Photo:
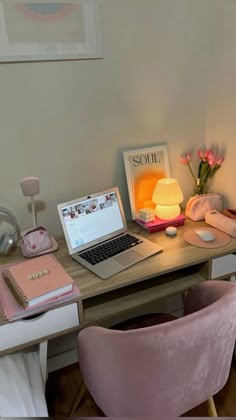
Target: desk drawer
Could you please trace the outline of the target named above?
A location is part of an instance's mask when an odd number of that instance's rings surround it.
[[[211,263],[210,278],[212,279],[216,278],[225,277],[236,272],[236,255],[232,254],[231,254],[221,257],[213,259]]]
[[[77,303],[73,303],[44,313],[35,318],[26,320],[21,320],[2,325],[0,329],[0,351],[6,350],[17,346],[25,344],[38,339],[43,338],[62,331],[75,327],[79,325],[79,320]]]

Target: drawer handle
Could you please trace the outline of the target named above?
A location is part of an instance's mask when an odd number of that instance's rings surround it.
[[[31,320],[40,318],[47,312],[40,312],[42,313],[39,313],[32,315],[29,316],[21,319],[24,321],[31,321]]]

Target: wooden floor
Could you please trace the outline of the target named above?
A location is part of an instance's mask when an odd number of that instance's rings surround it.
[[[76,364],[50,374],[47,385],[46,394],[49,412],[49,415],[53,417],[58,416],[62,416],[66,417],[70,416],[73,411],[73,416],[96,417],[103,416],[102,412],[98,408],[85,388],[82,381],[78,365]],[[229,379],[223,390],[217,394],[214,398],[218,416],[223,417],[236,417],[236,362],[233,360]],[[184,415],[186,416],[197,417],[204,417],[208,416],[207,407],[206,403],[199,406]],[[79,407],[73,407],[73,402],[78,391],[81,395]]]

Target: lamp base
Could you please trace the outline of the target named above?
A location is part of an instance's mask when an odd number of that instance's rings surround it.
[[[183,225],[184,225],[185,219],[186,219],[185,216],[181,215],[180,215],[174,219],[170,220],[163,220],[156,217],[154,221],[146,223],[139,219],[136,219],[136,222],[146,230],[149,232],[147,233],[153,233],[164,230],[168,227],[171,226],[177,227]]]
[[[180,214],[181,210],[179,205],[178,204],[170,205],[161,205],[157,204],[155,208],[156,216],[161,219],[165,221],[168,221],[177,218]]]

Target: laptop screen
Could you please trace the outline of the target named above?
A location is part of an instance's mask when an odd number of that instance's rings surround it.
[[[123,232],[126,228],[126,224],[124,218],[123,210],[118,190],[119,189],[115,188],[114,189],[105,191],[101,193],[95,194],[63,204],[58,205],[58,209],[60,218],[70,254],[83,250],[104,240]]]

